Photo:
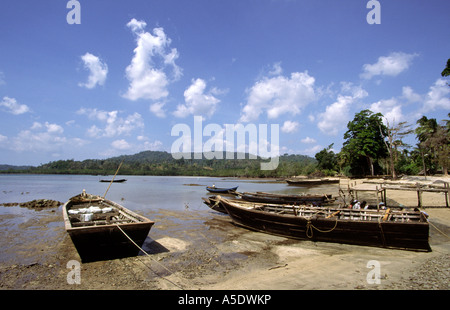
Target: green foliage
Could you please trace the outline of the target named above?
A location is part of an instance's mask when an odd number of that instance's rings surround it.
[[[125,155],[102,160],[89,159],[84,161],[66,160],[60,160],[51,162],[35,167],[19,170],[9,170],[4,172],[11,173],[67,174],[76,174],[111,175],[115,173],[120,163],[123,161],[119,174],[124,175],[139,175],[202,176],[247,177],[286,177],[294,175],[299,175],[311,173],[315,170],[317,165],[316,160],[310,157],[302,155],[286,155],[280,156],[278,168],[274,170],[260,170],[261,163],[269,160],[260,158],[254,159],[250,159],[248,154],[239,154],[239,158],[237,153],[223,155],[223,159],[207,159],[203,157],[197,160],[195,154],[185,154],[186,158],[178,159],[174,159],[170,153],[153,151],[145,151],[132,155]],[[243,157],[245,159],[237,159]]]
[[[378,160],[387,157],[387,150],[383,137],[387,135],[387,129],[381,120],[382,113],[374,113],[369,110],[363,110],[355,115],[353,121],[349,122],[347,126],[348,130],[344,135],[345,142],[341,151],[340,162],[349,166],[351,175],[369,175],[380,174],[381,168]]]

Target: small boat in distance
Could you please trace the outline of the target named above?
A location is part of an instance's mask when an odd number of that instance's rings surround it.
[[[108,259],[118,258],[138,255],[140,250],[134,243],[141,247],[149,232],[154,222],[112,201],[106,199],[100,196],[88,194],[83,191],[82,194],[72,197],[64,204],[62,209],[65,227],[83,262]]]
[[[104,182],[111,183],[109,182],[118,183],[126,182],[128,180],[126,179],[119,179],[115,180],[117,179],[111,180],[103,179],[99,181],[102,182]]]
[[[237,191],[238,186],[229,188],[220,188],[213,186],[207,186],[206,188],[209,192],[214,193],[222,193],[224,194],[229,193],[233,193]]]
[[[301,186],[313,186],[317,185],[330,184],[339,183],[341,179],[337,178],[332,178],[316,179],[298,178],[295,178],[291,179],[285,179],[288,184],[288,185]]]

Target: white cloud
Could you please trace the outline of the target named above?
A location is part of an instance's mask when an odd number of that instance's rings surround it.
[[[121,135],[129,135],[133,130],[144,127],[144,123],[141,115],[136,112],[127,116],[126,118],[120,117],[118,116],[119,112],[115,110],[116,111],[106,111],[88,108],[82,108],[76,112],[80,115],[87,115],[89,119],[97,120],[104,124],[104,128],[102,129],[94,125],[87,130],[87,134],[91,137],[113,137]]]
[[[306,72],[293,72],[290,77],[280,76],[276,76],[271,78],[265,77],[261,80],[257,82],[250,88],[247,103],[242,110],[240,122],[248,122],[256,120],[265,110],[268,117],[272,119],[276,118],[283,114],[289,113],[291,115],[295,115],[300,113],[302,108],[314,101],[316,97],[314,87],[315,79]]]
[[[177,110],[173,114],[178,117],[185,117],[191,114],[211,117],[213,115],[220,100],[215,97],[209,92],[205,93],[206,87],[206,82],[199,78],[192,81],[192,84],[185,90],[184,94],[185,100],[185,104],[181,104],[177,106]],[[215,92],[218,91],[214,88]]]
[[[73,145],[75,140],[68,139],[62,135],[64,131],[60,125],[46,122],[42,124],[38,122],[34,122],[30,129],[20,131],[16,137],[11,138],[8,147],[9,149],[20,152],[24,151],[31,152],[53,152],[60,149],[69,143]]]
[[[164,118],[166,115],[164,110],[163,109],[163,108],[165,104],[164,102],[157,102],[150,105],[150,111],[156,115],[156,116],[160,118]]]
[[[388,121],[389,125],[391,126],[400,122],[404,120],[404,116],[402,113],[402,107],[400,102],[395,98],[384,100],[377,101],[379,102],[372,103],[369,109],[375,113],[380,113],[384,115],[383,122]]]
[[[423,109],[425,112],[432,111],[438,109],[442,109],[447,110],[447,114],[450,109],[450,97],[449,99],[450,92],[450,88],[447,84],[445,80],[440,78],[431,86],[429,92],[424,96],[425,98]]]
[[[408,86],[406,86],[402,88],[402,97],[406,99],[409,103],[421,102],[423,99],[421,95],[414,92],[412,88]]]
[[[300,124],[298,122],[288,121],[290,120],[286,121],[285,121],[281,129],[281,131],[287,133],[291,133],[297,131],[298,128]]]
[[[86,55],[81,56],[82,61],[83,59],[85,69],[89,70],[90,74],[86,83],[79,83],[79,87],[85,87],[89,89],[93,88],[97,85],[104,85],[107,76],[108,70],[106,63],[102,62],[99,57],[89,53],[84,54]]]
[[[140,143],[136,144],[130,143],[124,139],[122,139],[116,140],[111,143],[111,146],[116,150],[126,151],[127,150],[133,150],[133,152],[137,152],[149,150],[154,150],[152,151],[160,150],[162,146],[163,145],[161,141],[157,140],[156,140],[152,142],[146,137],[141,135],[136,138]],[[115,152],[111,152],[110,154],[116,154]]]
[[[131,146],[126,140],[122,139],[120,140],[116,140],[111,143],[111,146],[116,149],[122,150],[126,150],[131,149]]]
[[[5,96],[1,102],[0,100],[0,107],[2,107],[6,108],[6,111],[12,114],[17,115],[23,114],[29,112],[30,110],[28,106],[23,104],[19,104],[16,99]]]
[[[312,144],[318,142],[314,139],[309,137],[305,137],[307,138],[301,139],[302,144],[303,143],[308,144]]]
[[[327,107],[324,113],[322,113],[318,116],[320,120],[318,124],[318,127],[323,133],[334,136],[338,134],[339,130],[345,127],[350,117],[349,112],[351,105],[357,100],[365,97],[369,94],[365,90],[358,86],[354,86],[350,83],[342,83],[342,93],[350,93],[350,95],[339,94],[336,101]]]
[[[412,61],[412,59],[419,55],[415,54],[409,54],[401,52],[393,52],[387,56],[383,56],[379,57],[377,62],[373,64],[363,64],[363,72],[360,76],[365,79],[370,79],[374,76],[381,75],[395,76],[408,69]]]
[[[128,91],[122,96],[130,100],[146,99],[157,100],[168,96],[168,92],[167,87],[170,81],[166,74],[165,70],[167,66],[172,67],[175,80],[181,77],[182,73],[181,69],[175,64],[175,60],[179,57],[177,49],[173,48],[169,50],[169,46],[171,41],[164,32],[163,28],[153,28],[153,34],[144,31],[146,24],[144,21],[139,21],[132,19],[127,25],[136,36],[137,46],[134,50],[134,56],[130,64],[126,69],[126,76],[130,83]]]

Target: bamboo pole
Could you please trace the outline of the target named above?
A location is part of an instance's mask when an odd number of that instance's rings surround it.
[[[109,189],[115,178],[117,174],[118,173],[120,168],[123,163],[123,159],[121,163],[120,163],[118,168],[109,185],[105,193],[102,198],[105,198],[106,195],[109,190]]]

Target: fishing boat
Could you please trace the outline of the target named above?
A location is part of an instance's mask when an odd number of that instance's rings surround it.
[[[291,238],[325,242],[331,242],[360,245],[405,249],[421,251],[432,251],[428,241],[429,233],[429,224],[425,214],[419,211],[392,210],[355,210],[344,208],[334,208],[268,204],[264,203],[248,203],[243,204],[217,196],[218,201],[225,209],[235,224],[249,229],[271,234],[279,235]]]
[[[339,179],[327,178],[317,179],[297,178],[299,179],[293,178],[295,179],[285,179],[288,184],[288,185],[299,186],[313,186],[326,184],[330,184],[339,183]]]
[[[83,262],[88,261],[108,259],[138,255],[140,250],[137,246],[141,247],[149,232],[154,222],[112,201],[106,199],[100,196],[88,194],[84,192],[69,199],[63,206],[63,216],[66,230],[77,250]]]
[[[335,201],[330,194],[325,195],[325,194],[320,195],[320,194],[315,195],[311,194],[305,194],[301,195],[295,194],[284,194],[261,192],[254,192],[256,193],[249,192],[239,193],[238,194],[243,200],[253,202],[264,202],[278,204],[307,204],[322,205],[332,203]]]
[[[226,214],[228,214],[226,210],[220,202],[216,197],[217,196],[211,196],[209,197],[202,197],[202,199],[205,205],[206,205],[213,210],[219,212]]]
[[[213,186],[208,186],[206,187],[207,191],[214,193],[232,193],[236,191],[238,187],[239,186],[228,188],[220,188]]]
[[[111,183],[111,182],[116,183],[122,183],[127,181],[127,179],[117,179],[117,180],[115,179],[111,180],[104,179],[100,180],[100,182],[104,182]]]

